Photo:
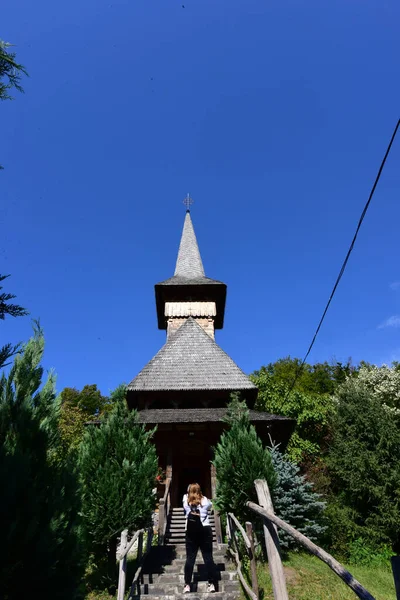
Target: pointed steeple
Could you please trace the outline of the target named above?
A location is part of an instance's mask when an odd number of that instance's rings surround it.
[[[205,274],[200,253],[189,210],[187,209],[184,224],[178,254],[174,275],[193,279],[199,277],[204,277]]]
[[[222,329],[223,325],[226,296],[226,285],[220,281],[215,280],[205,276],[203,265],[188,205],[191,200],[189,196],[185,200],[188,204],[176,264],[174,276],[155,285],[156,304],[157,310],[158,328],[170,331],[171,318],[177,326],[177,319],[185,319],[190,315],[200,319],[211,319],[209,327],[205,325],[205,329],[213,337],[215,329]]]

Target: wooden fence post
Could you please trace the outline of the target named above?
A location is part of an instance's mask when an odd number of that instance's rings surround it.
[[[391,559],[392,570],[394,579],[395,585],[396,596],[397,600],[400,600],[400,557],[399,555],[397,556],[392,556]]]
[[[269,568],[274,596],[274,600],[289,600],[287,591],[285,578],[280,553],[280,545],[276,527],[271,523],[264,519],[264,533],[268,559]],[[259,505],[266,510],[273,513],[273,506],[272,501],[267,483],[263,480],[258,479],[254,481],[257,494]]]
[[[165,515],[165,503],[164,499],[160,499],[159,504],[159,512],[158,533],[158,544],[163,546],[164,542],[164,537]]]
[[[138,562],[140,562],[142,558],[143,552],[143,540],[144,532],[140,533],[138,541],[137,558]]]
[[[217,544],[221,544],[223,542],[222,535],[222,529],[220,515],[219,511],[214,507],[214,518],[216,538]],[[211,487],[212,497],[214,500],[216,493],[216,472],[215,467],[213,463],[211,463],[210,471],[211,475]]]
[[[125,593],[126,577],[126,572],[127,554],[119,561],[119,572],[118,591],[117,600],[124,600]],[[121,550],[126,549],[127,542],[128,530],[126,529],[121,532],[121,541],[120,546]]]
[[[250,541],[251,547],[249,553],[250,564],[251,572],[252,584],[252,588],[257,597],[259,596],[259,592],[258,583],[256,561],[254,547],[254,540],[252,522],[246,522],[245,524],[246,528],[246,532],[248,537]]]

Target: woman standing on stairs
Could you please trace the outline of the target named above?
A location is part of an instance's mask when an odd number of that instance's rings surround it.
[[[188,593],[191,591],[190,586],[195,562],[198,551],[200,548],[207,571],[208,577],[208,585],[207,592],[215,592],[215,584],[217,572],[217,568],[214,562],[212,553],[213,537],[212,530],[209,519],[209,512],[212,506],[211,501],[202,494],[199,484],[193,483],[188,486],[187,494],[183,498],[183,506],[186,518],[186,549],[185,578],[185,585],[183,593]]]

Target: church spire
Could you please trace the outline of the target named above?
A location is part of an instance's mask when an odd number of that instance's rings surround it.
[[[187,209],[178,254],[174,276],[186,277],[191,279],[205,276],[204,270],[200,253],[189,210]]]

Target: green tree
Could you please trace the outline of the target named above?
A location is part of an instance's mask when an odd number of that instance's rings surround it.
[[[270,449],[272,461],[277,479],[273,495],[274,512],[282,519],[315,542],[319,540],[327,528],[323,521],[323,514],[326,504],[321,501],[321,496],[314,491],[312,483],[303,475],[301,475],[299,467],[286,456],[280,452],[277,446],[273,445]],[[285,550],[296,547],[293,538],[280,529],[279,534],[281,545]]]
[[[62,451],[64,456],[75,453],[78,449],[83,437],[86,423],[94,419],[101,419],[112,409],[113,403],[109,397],[103,396],[94,383],[90,385],[85,385],[81,391],[74,388],[64,388],[61,394],[60,418],[59,423],[62,446]]]
[[[18,317],[27,315],[28,313],[24,308],[11,302],[16,296],[13,294],[1,292],[4,286],[0,285],[0,320],[4,320],[6,316]],[[14,344],[8,343],[0,348],[0,368],[7,366],[10,358],[16,354],[21,347],[21,344]],[[4,281],[10,275],[0,275],[0,282]]]
[[[249,500],[257,502],[257,498],[253,481],[258,478],[267,480],[270,490],[274,489],[276,478],[269,451],[263,447],[254,427],[249,420],[249,413],[245,402],[240,402],[238,394],[233,394],[226,419],[229,429],[222,433],[220,440],[215,449],[215,454],[213,463],[216,469],[217,476],[216,505],[222,513],[232,512],[243,522],[250,516],[245,504]]]
[[[364,535],[365,539],[377,543],[390,542],[398,551],[400,547],[400,425],[398,416],[388,409],[379,397],[381,390],[371,388],[363,377],[355,379],[349,379],[339,387],[335,397],[337,408],[333,415],[332,439],[328,459],[332,490],[335,497],[336,515],[348,511],[354,524],[354,535]],[[390,402],[389,398],[384,394],[385,402]],[[347,530],[353,529],[348,525]]]
[[[111,395],[115,406],[99,426],[92,425],[87,427],[80,449],[79,466],[82,488],[82,496],[83,538],[88,554],[91,554],[96,564],[101,566],[106,559],[108,563],[109,586],[115,581],[117,538],[125,527],[133,531],[150,524],[156,498],[152,492],[158,467],[158,460],[152,440],[154,430],[146,431],[145,426],[138,423],[137,413],[128,409],[125,398],[126,392],[122,385]]]
[[[21,84],[21,79],[22,75],[27,75],[25,68],[20,64],[16,62],[16,54],[10,51],[11,44],[0,40],[0,100],[13,99],[10,93],[13,88],[20,92],[24,92]],[[0,164],[0,169],[4,169],[3,168]]]
[[[18,600],[24,597],[29,589],[29,595],[43,599],[58,598],[74,598],[80,576],[77,529],[77,519],[79,508],[78,484],[70,464],[55,461],[58,443],[58,401],[55,394],[55,376],[51,373],[41,388],[43,370],[40,364],[44,350],[44,341],[42,332],[36,324],[33,337],[16,357],[8,377],[3,374],[0,380],[0,493],[0,532],[2,541],[0,555],[0,596],[6,600]]]
[[[330,415],[334,408],[331,396],[327,393],[318,393],[309,391],[312,385],[303,385],[290,391],[287,381],[294,381],[291,377],[294,371],[293,363],[278,361],[278,369],[279,377],[274,371],[274,365],[263,367],[251,376],[252,381],[256,384],[259,391],[255,409],[286,416],[296,420],[296,427],[289,443],[287,451],[290,459],[298,463],[306,461],[310,456],[315,457],[320,453],[329,434]],[[282,366],[289,366],[291,375],[282,377]],[[322,390],[326,387],[324,383]]]

